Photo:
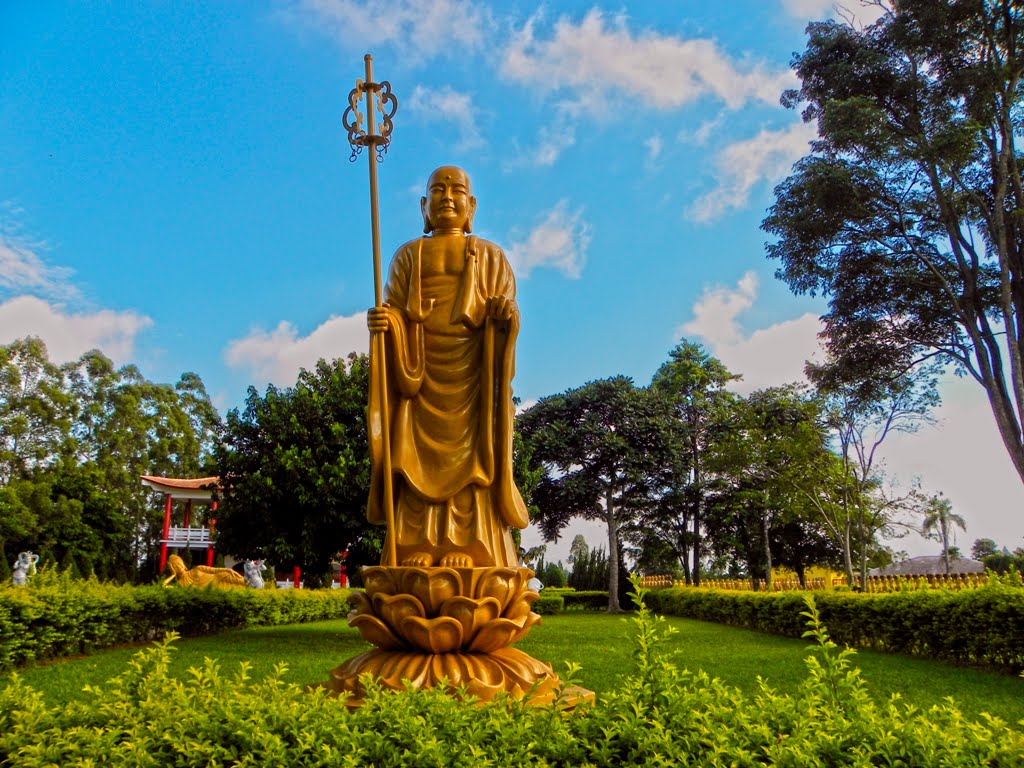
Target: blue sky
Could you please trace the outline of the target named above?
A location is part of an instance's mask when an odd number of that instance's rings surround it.
[[[526,401],[621,372],[644,385],[682,335],[703,344],[743,377],[743,391],[801,379],[803,361],[814,354],[821,302],[793,296],[773,275],[759,227],[775,186],[806,149],[813,132],[777,100],[782,89],[797,85],[788,62],[803,46],[805,24],[833,13],[831,1],[813,0],[599,4],[592,2],[490,3],[455,0],[298,0],[210,3],[0,3],[0,344],[32,333],[44,337],[54,358],[67,361],[96,346],[119,363],[135,362],[149,379],[172,382],[188,369],[201,375],[221,412],[241,404],[248,386],[291,385],[300,367],[369,346],[363,314],[373,299],[366,158],[351,164],[341,116],[367,51],[373,53],[376,78],[390,80],[399,101],[391,150],[379,170],[383,258],[420,231],[419,197],[431,169],[450,162],[467,168],[478,200],[475,232],[504,246],[517,271],[522,315],[515,390]],[[967,382],[948,383],[939,426],[887,444],[886,463],[895,477],[946,493],[969,524],[960,546],[986,535],[1012,548],[1024,544],[1023,494],[979,393]],[[894,544],[915,554],[937,552],[937,545],[909,537]]]

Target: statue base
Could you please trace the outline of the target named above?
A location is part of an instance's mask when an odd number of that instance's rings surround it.
[[[516,700],[523,700],[530,705],[548,705],[556,703],[565,708],[571,708],[583,702],[594,702],[594,693],[574,685],[561,691],[561,682],[550,666],[515,648],[503,648],[488,654],[462,653],[430,654],[412,651],[371,650],[348,660],[330,672],[329,679],[320,685],[334,696],[346,694],[348,707],[361,706],[365,691],[360,678],[368,675],[386,690],[401,691],[411,688],[442,688],[447,694],[457,697],[467,695],[486,703],[502,692]]]
[[[568,708],[595,698],[593,692],[574,686],[565,689],[551,667],[508,645],[523,637],[542,618],[529,609],[538,594],[527,587],[533,572],[525,568],[487,567],[469,568],[376,566],[362,569],[366,592],[354,592],[351,598],[356,608],[349,616],[350,625],[359,629],[365,639],[378,647],[348,660],[330,672],[329,680],[319,685],[335,696],[346,694],[349,707],[361,704],[365,691],[361,678],[371,676],[386,690],[400,691],[409,688],[441,688],[455,697],[464,694],[489,702],[500,692],[533,705],[555,704]]]

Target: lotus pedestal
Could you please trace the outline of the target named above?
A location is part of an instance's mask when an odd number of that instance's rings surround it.
[[[352,593],[356,608],[349,616],[349,623],[377,648],[350,659],[332,671],[324,686],[335,694],[347,693],[349,705],[359,705],[364,692],[360,678],[370,674],[384,689],[431,688],[442,686],[453,695],[461,691],[487,702],[500,692],[532,704],[545,704],[554,701],[562,684],[550,665],[508,646],[523,637],[542,618],[530,609],[538,594],[526,587],[534,572],[525,568],[501,568],[393,567],[377,566],[363,569],[365,591]],[[575,687],[563,692],[560,701],[567,707],[592,698],[594,693]]]

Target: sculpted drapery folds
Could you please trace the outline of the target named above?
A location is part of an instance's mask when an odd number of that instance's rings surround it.
[[[388,409],[397,557],[405,566],[514,566],[518,565],[508,526],[523,528],[529,523],[526,507],[512,477],[513,406],[511,385],[519,314],[515,299],[515,281],[507,259],[499,246],[470,234],[476,205],[466,173],[456,167],[442,167],[432,173],[421,205],[426,235],[402,245],[394,255],[384,290],[384,306],[367,312],[370,331],[386,333],[384,359],[371,355],[369,426],[373,471],[367,515],[372,523],[384,524],[382,443],[383,409]],[[386,365],[387,403],[381,403],[379,378]]]

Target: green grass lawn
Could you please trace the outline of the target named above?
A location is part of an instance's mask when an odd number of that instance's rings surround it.
[[[190,666],[201,666],[205,657],[218,658],[224,671],[233,672],[243,660],[251,662],[253,678],[264,677],[279,661],[287,664],[286,680],[300,684],[324,681],[329,670],[348,658],[370,648],[344,620],[252,629],[177,642],[171,671],[182,676]],[[952,667],[932,661],[861,651],[854,658],[876,699],[884,700],[896,692],[907,702],[925,709],[951,695],[965,715],[975,720],[983,711],[1013,723],[1024,720],[1024,678]],[[691,670],[700,669],[748,693],[756,691],[758,674],[771,686],[783,692],[794,692],[806,675],[807,642],[759,634],[755,632],[673,617],[666,621],[679,630],[669,643],[678,664]],[[564,670],[564,661],[571,660],[583,665],[579,683],[599,693],[615,689],[618,679],[633,669],[630,619],[595,613],[548,616],[516,647],[552,664],[557,672]],[[79,697],[85,684],[102,682],[118,674],[137,649],[116,649],[86,657],[32,666],[18,672],[27,683],[45,693],[50,703]]]

